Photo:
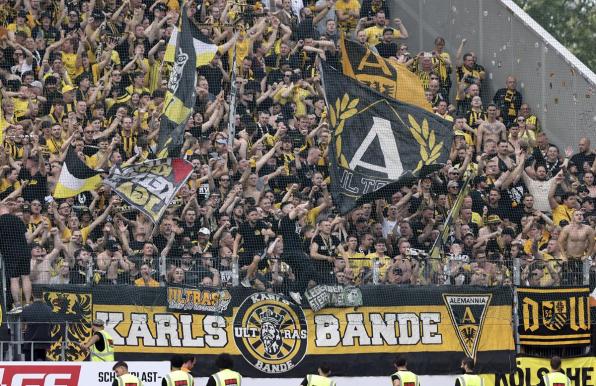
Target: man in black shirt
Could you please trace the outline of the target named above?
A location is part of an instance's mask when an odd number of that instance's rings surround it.
[[[393,37],[393,33],[394,33],[392,28],[386,28],[383,30],[383,34],[381,42],[375,46],[380,56],[385,57],[383,58],[388,58],[392,56],[397,57],[398,44],[394,41]]]
[[[10,209],[8,204],[0,204],[0,232],[3,236],[0,242],[0,249],[10,282],[10,288],[13,301],[13,309],[8,312],[16,314],[22,312],[21,293],[21,282],[22,284],[23,299],[26,306],[30,303],[32,288],[30,278],[30,249],[25,236],[27,229],[22,220],[18,217],[10,213]]]
[[[51,336],[50,332],[56,316],[52,311],[51,307],[44,302],[41,290],[37,289],[33,291],[33,303],[24,309],[21,315],[21,321],[23,322],[24,340],[26,342],[23,347],[23,351],[25,354],[25,360],[30,361],[44,361],[46,358],[46,352],[50,345]],[[31,342],[40,342],[33,344]]]
[[[317,275],[318,282],[321,284],[334,284],[334,278],[333,271],[335,258],[339,253],[337,249],[340,243],[339,239],[331,234],[331,222],[326,219],[319,222],[318,229],[318,233],[313,239],[310,248],[310,252],[311,262]]]
[[[283,261],[287,263],[292,269],[296,277],[295,285],[290,291],[290,295],[299,305],[301,302],[301,294],[306,290],[309,280],[314,277],[311,264],[303,249],[303,239],[301,235],[301,227],[299,221],[307,214],[309,203],[301,204],[296,206],[290,201],[283,204],[281,208],[284,215],[279,222],[279,232],[283,238],[284,250]]]
[[[254,275],[258,268],[265,268],[264,262],[261,263],[262,257],[266,247],[268,238],[274,238],[275,234],[270,225],[259,219],[259,214],[256,208],[252,207],[247,210],[246,217],[247,221],[241,224],[235,238],[233,248],[233,256],[238,260],[240,268],[247,271],[246,278],[240,283],[245,287],[250,287],[250,280],[254,279]],[[241,242],[243,251],[239,256]]]

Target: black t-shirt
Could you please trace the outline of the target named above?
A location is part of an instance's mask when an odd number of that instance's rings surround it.
[[[94,345],[97,350],[101,352],[105,349],[105,341],[103,336],[100,332],[96,332],[95,331],[94,336],[97,336],[99,339]]]
[[[259,254],[263,252],[266,246],[265,241],[262,231],[270,227],[264,222],[259,219],[253,226],[247,221],[241,225],[238,231],[242,237],[243,241],[243,247],[245,252],[249,253],[257,253]]]
[[[38,200],[43,203],[45,198],[48,194],[47,177],[42,175],[39,171],[32,176],[27,168],[21,168],[19,175],[19,180],[26,180],[30,183],[23,189],[22,195],[25,200],[30,202],[34,200]]]
[[[56,321],[55,315],[47,304],[40,300],[41,301],[35,301],[29,306],[24,308],[21,317],[21,321],[27,325],[27,328],[24,334],[24,340],[27,341],[50,342],[51,338],[50,331],[52,326],[52,322]]]
[[[283,238],[284,246],[284,250],[286,253],[290,252],[297,252],[301,250],[302,242],[302,238],[300,234],[301,228],[298,219],[291,220],[288,216],[284,216],[279,222],[279,232]]]
[[[382,41],[380,43],[375,46],[380,56],[385,57],[383,58],[388,58],[392,56],[396,56],[398,48],[398,45],[394,42],[386,43]]]
[[[27,229],[22,220],[17,216],[10,214],[5,214],[0,217],[0,233],[3,237],[0,240],[0,252],[2,255],[4,260],[9,264],[14,261],[30,261],[31,251],[25,236]]]
[[[196,244],[198,237],[198,232],[200,228],[200,224],[196,220],[194,224],[188,225],[185,221],[182,225],[183,231],[181,235],[182,238],[189,237],[190,241]]]
[[[198,74],[204,76],[208,82],[208,89],[210,94],[217,95],[221,91],[222,87],[222,82],[223,76],[221,70],[217,67],[209,65],[205,65],[198,68]]]

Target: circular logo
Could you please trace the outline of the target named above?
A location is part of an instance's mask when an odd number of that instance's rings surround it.
[[[304,357],[307,347],[307,324],[302,309],[282,295],[267,293],[256,293],[251,295],[241,304],[234,318],[234,339],[237,347],[246,361],[262,372],[270,374],[284,373],[294,368]]]

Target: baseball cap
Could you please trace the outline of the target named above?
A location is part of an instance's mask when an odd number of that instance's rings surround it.
[[[224,145],[228,143],[227,142],[226,140],[222,138],[217,138],[215,142],[219,144],[220,144]]]
[[[455,181],[451,181],[447,184],[447,188],[453,187],[457,187],[460,185]]]
[[[205,235],[210,235],[210,233],[211,233],[209,229],[205,227],[203,227],[199,229],[199,233]]]
[[[104,321],[99,319],[96,319],[92,321],[92,325],[95,326],[101,327],[104,326]]]
[[[156,5],[155,9],[160,10],[158,11],[166,12],[168,9],[166,5],[162,3],[158,3],[160,4]]]
[[[106,249],[112,252],[114,252],[118,250],[119,249],[119,245],[116,241],[112,240],[108,240],[107,244],[106,245]]]
[[[492,224],[496,223],[500,223],[501,221],[500,217],[497,215],[489,215],[487,221],[487,223]]]

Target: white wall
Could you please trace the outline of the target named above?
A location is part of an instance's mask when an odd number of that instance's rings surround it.
[[[379,386],[391,386],[389,375],[388,377],[339,377],[333,378],[337,385],[338,386],[362,386],[366,385]],[[294,378],[282,378],[270,379],[262,378],[258,379],[252,378],[243,378],[242,386],[297,386],[301,384],[302,379]],[[430,386],[454,386],[456,376],[421,376],[420,381],[421,385]],[[207,381],[207,378],[195,378],[195,383],[197,386],[206,385]]]

